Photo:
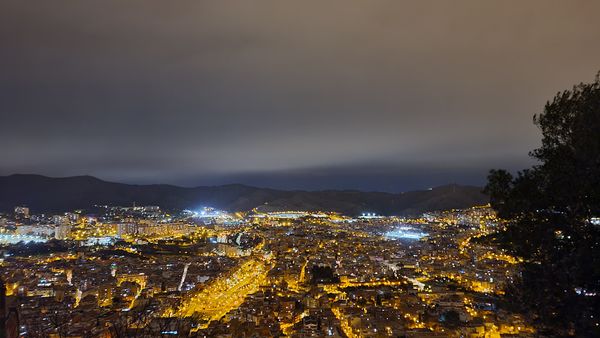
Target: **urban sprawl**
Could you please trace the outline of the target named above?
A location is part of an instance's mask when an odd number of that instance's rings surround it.
[[[508,255],[485,239],[504,227],[489,206],[426,213],[416,217],[388,217],[369,212],[351,217],[335,213],[294,211],[260,211],[233,213],[202,207],[197,210],[165,211],[158,206],[96,206],[93,212],[77,210],[53,215],[33,213],[25,206],[16,206],[14,212],[0,214],[1,317],[7,337],[380,337],[531,337],[535,335],[527,315],[513,311],[507,293],[518,274],[519,258]]]

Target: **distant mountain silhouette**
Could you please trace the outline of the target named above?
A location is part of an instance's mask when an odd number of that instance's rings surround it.
[[[0,210],[11,211],[16,205],[25,205],[31,208],[33,212],[54,212],[78,209],[91,209],[95,204],[118,205],[127,206],[135,203],[139,205],[158,205],[167,210],[188,208],[193,209],[202,206],[209,206],[230,211],[246,211],[258,207],[262,210],[319,210],[340,212],[345,214],[354,215],[364,212],[373,212],[386,215],[402,215],[417,214],[425,211],[467,207],[488,203],[488,197],[481,193],[481,188],[472,186],[446,185],[429,190],[400,193],[367,192],[347,190],[303,191],[289,191],[255,187],[238,184],[189,188],[163,184],[143,185],[135,185],[109,182],[90,176],[81,176],[54,178],[38,175],[15,174],[8,176],[0,176]]]

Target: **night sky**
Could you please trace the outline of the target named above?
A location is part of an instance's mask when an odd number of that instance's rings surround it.
[[[451,183],[482,185],[489,168],[521,169],[533,164],[526,154],[539,144],[540,134],[531,119],[555,93],[583,81],[590,82],[600,68],[600,1],[304,1],[53,1],[4,1],[0,5],[0,174],[33,173],[55,176],[93,175],[103,179],[132,183],[170,183],[188,186],[239,183],[290,189],[347,189],[402,191]]]

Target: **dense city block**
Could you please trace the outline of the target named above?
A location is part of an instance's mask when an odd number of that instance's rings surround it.
[[[96,206],[93,212],[79,210],[58,214],[32,214],[26,206],[20,206],[0,218],[1,259],[6,329],[9,337],[151,337],[155,336],[230,337],[467,337],[534,336],[530,318],[513,307],[507,293],[518,274],[519,259],[504,252],[487,239],[503,227],[489,206],[425,213],[417,217],[388,217],[369,212],[353,217],[335,213],[292,211],[230,213],[206,207],[198,210],[164,211],[158,206]]]

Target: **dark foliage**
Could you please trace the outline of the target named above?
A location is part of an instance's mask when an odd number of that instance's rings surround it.
[[[67,252],[75,249],[74,243],[63,241],[51,240],[47,242],[37,243],[27,242],[21,242],[5,246],[5,250],[6,250],[8,254],[16,256],[29,256],[44,255],[54,253],[58,253]]]
[[[529,154],[540,162],[531,169],[520,172],[514,177],[504,170],[491,170],[485,190],[489,195],[492,205],[502,217],[508,220],[506,232],[498,236],[509,249],[526,260],[517,294],[524,306],[537,314],[540,327],[555,335],[600,336],[600,270],[600,227],[591,220],[600,215],[600,72],[593,83],[576,85],[573,89],[556,94],[552,101],[547,103],[542,114],[534,116],[534,122],[542,131],[542,146]]]
[[[311,277],[312,275],[311,282],[313,284],[320,284],[339,283],[339,276],[335,275],[334,271],[331,267],[327,266],[314,265],[311,269]]]

